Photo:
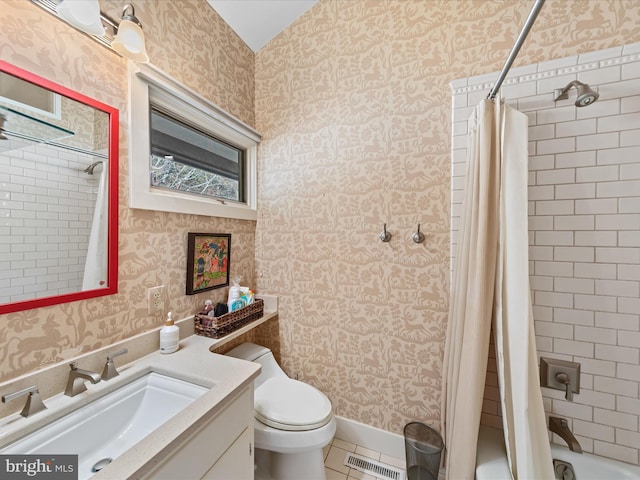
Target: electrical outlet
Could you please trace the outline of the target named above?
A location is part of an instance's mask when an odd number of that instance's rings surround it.
[[[148,313],[151,314],[164,311],[164,285],[148,288]]]

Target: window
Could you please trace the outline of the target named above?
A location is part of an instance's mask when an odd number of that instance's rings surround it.
[[[145,65],[134,67],[131,77],[130,102],[131,106],[130,163],[130,207],[135,208],[255,220],[257,216],[256,207],[256,156],[259,134],[212,103],[153,68]]]

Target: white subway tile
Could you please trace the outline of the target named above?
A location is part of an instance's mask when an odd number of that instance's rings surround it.
[[[573,425],[573,432],[576,434],[594,439],[612,442],[614,441],[614,428],[612,427],[578,420],[574,420]],[[575,397],[577,398],[582,396],[582,394]]]
[[[594,344],[587,342],[583,342],[554,338],[554,352],[564,354],[577,356],[589,358],[593,358],[594,354]]]
[[[594,247],[575,247],[577,246],[566,247],[554,246],[554,260],[568,262],[594,262]]]
[[[529,259],[533,261],[553,261],[553,247],[549,246],[537,246],[529,245]],[[547,218],[546,216],[542,218]]]
[[[640,296],[640,282],[612,280],[596,280],[596,294],[603,295],[614,295],[624,297],[636,297]]]
[[[593,407],[586,405],[581,405],[574,403],[568,402],[563,399],[561,400],[554,400],[551,413],[562,417],[566,417],[588,421],[592,421],[593,415]]]
[[[620,147],[620,135],[617,131],[612,133],[600,133],[593,135],[582,135],[576,138],[576,151],[581,152],[585,150],[601,150],[607,148],[612,149]]]
[[[640,145],[640,129],[636,129],[632,130],[627,130],[620,133],[620,147],[636,146]]]
[[[638,449],[640,445],[640,433],[631,431],[623,428],[619,428],[621,429],[616,429],[616,444],[625,446],[630,447],[634,449]]]
[[[537,170],[536,175],[537,185],[562,184],[571,183],[575,182],[575,169],[555,169],[553,170]],[[594,195],[590,196],[593,197]]]
[[[618,345],[635,348],[640,348],[640,332],[619,331],[618,334]],[[637,380],[640,381],[640,379]]]
[[[600,343],[613,345],[617,345],[617,331],[613,329],[576,326],[575,329],[575,340],[596,343]]]
[[[546,170],[553,169],[555,164],[554,159],[555,159],[554,155],[547,155],[537,156],[529,156],[529,171],[536,170]],[[595,154],[594,156],[593,164],[595,165]]]
[[[617,231],[576,231],[574,237],[574,242],[576,246],[617,246]]]
[[[530,288],[533,290],[550,291],[554,291],[553,284],[554,280],[553,277],[531,276],[529,278],[530,284]]]
[[[636,314],[640,314],[640,299],[636,298],[620,297],[618,301],[618,312],[621,313]]]
[[[640,42],[633,42],[635,43],[628,44],[623,46],[622,55],[624,56],[628,56],[640,53]]]
[[[635,280],[640,281],[640,265],[635,265],[619,264],[618,267],[618,279],[623,280]]]
[[[574,396],[574,402],[581,404],[590,405],[595,407],[599,407],[613,410],[615,407],[615,396],[609,393],[597,392],[591,390],[581,389],[581,394]]]
[[[584,199],[586,198],[591,199],[595,198],[596,184],[594,183],[576,183],[578,184],[560,185],[556,185],[555,198],[559,200],[564,199]]]
[[[546,186],[528,186],[528,196],[529,200],[554,200],[554,188],[551,184]]]
[[[569,137],[560,139],[542,140],[537,142],[537,155],[553,154],[575,152],[576,148],[576,142],[574,137]]]
[[[570,67],[576,65],[578,61],[578,55],[573,55],[575,56],[561,58],[543,62],[537,63],[537,71],[540,72],[555,70],[559,68]]]
[[[594,454],[617,460],[634,464],[638,464],[638,449],[625,447],[606,442],[601,442],[595,439],[594,444]]]
[[[616,165],[608,165],[610,166],[586,167],[576,169],[576,182],[582,183],[589,182],[595,182],[614,181],[619,180],[619,167]]]
[[[528,128],[528,135],[529,141],[534,141],[546,139],[550,139],[555,138],[555,124],[547,124],[543,125],[533,126]],[[595,132],[595,123],[594,125],[594,134]]]
[[[579,80],[584,83],[590,84],[592,88],[597,90],[599,85],[609,83],[617,82],[621,80],[621,70],[620,65],[613,65],[605,68],[602,67],[582,72],[579,75]]]
[[[554,216],[554,225],[557,230],[569,230],[573,231],[586,230],[593,230],[595,225],[594,221],[595,219],[593,215],[574,215],[570,216]]]
[[[535,82],[525,82],[521,83],[517,83],[508,85],[504,85],[501,89],[501,94],[504,99],[513,99],[515,100],[524,97],[528,97],[536,95],[536,87]]]
[[[640,179],[640,158],[638,158],[639,163],[631,164],[625,164],[620,166],[620,180],[629,180]]]
[[[573,232],[569,231],[536,231],[535,234],[535,245],[549,245],[556,246],[560,245],[565,246],[573,245]]]
[[[611,48],[600,50],[594,52],[584,53],[579,55],[578,60],[578,64],[584,64],[591,63],[614,58],[622,56],[623,48],[622,46],[617,46]]]
[[[640,62],[632,62],[622,65],[621,78],[623,80],[627,80],[631,79],[640,78]]]
[[[637,197],[619,198],[618,201],[618,208],[620,213],[640,213],[640,197],[636,196]]]
[[[535,261],[535,274],[538,275],[560,277],[572,277],[574,274],[574,264],[570,262],[555,262]],[[615,264],[614,266],[614,279],[615,277]]]
[[[598,215],[596,218],[596,230],[636,230],[640,229],[640,214],[618,214],[616,215]]]
[[[593,415],[594,413],[594,422],[607,425],[625,429],[634,431],[638,431],[638,416],[613,411],[599,408],[594,408]],[[635,386],[637,392],[637,383]]]
[[[629,413],[637,415],[640,415],[640,399],[634,399],[621,396],[617,398],[617,410],[623,412]]]
[[[613,214],[618,213],[618,199],[611,198],[609,199],[594,199],[576,200],[575,205],[575,214],[607,214],[611,213]]]
[[[558,138],[583,135],[590,135],[596,133],[596,118],[587,119],[556,123],[556,133],[555,137]],[[552,136],[545,138],[554,138]]]
[[[640,230],[633,231],[622,231],[618,232],[618,242],[619,246],[624,247],[640,247]]]
[[[596,151],[578,151],[578,152],[559,154],[555,155],[555,167],[558,168],[585,167],[596,165]],[[587,149],[579,148],[579,150],[596,150],[591,148]],[[616,148],[618,143],[616,137]],[[550,168],[554,168],[553,163]],[[582,137],[578,137],[579,140]]]
[[[571,294],[557,293],[552,292],[536,291],[534,293],[535,305],[555,307],[572,308],[573,306],[573,297]]]
[[[553,340],[551,337],[547,337],[541,336],[536,335],[536,346],[537,352],[552,352],[553,348]]]
[[[536,215],[570,215],[574,213],[574,202],[571,200],[555,200],[551,201],[535,201],[535,211]]]
[[[573,326],[568,324],[564,324],[551,322],[547,322],[535,321],[535,334],[547,337],[558,338],[573,340]]]
[[[587,310],[575,310],[571,308],[553,308],[553,322],[570,323],[574,325],[593,325],[593,319],[594,313]]]
[[[626,97],[621,99],[621,113],[629,113],[636,112],[640,111],[640,94],[635,96]]]
[[[586,108],[576,108],[577,117],[578,119],[591,118],[599,118],[606,116],[618,115],[620,112],[620,105],[619,94],[612,95],[611,93],[613,89],[600,86],[598,90],[600,94],[600,99],[596,102]],[[608,101],[607,98],[614,98]]]
[[[634,129],[640,124],[640,112],[632,112],[634,113],[623,114],[597,118],[597,129],[598,133],[615,132]]]
[[[597,184],[597,197],[601,198],[608,197],[630,197],[637,196],[640,191],[640,180],[625,180],[627,181],[611,182],[606,182]]]
[[[596,262],[605,263],[616,263],[635,264],[640,263],[640,248],[620,248],[600,247],[596,247]]]
[[[638,381],[640,377],[640,365],[634,365],[626,363],[617,363],[617,373],[616,377],[620,379],[625,379],[634,381]]]
[[[528,228],[530,231],[549,230],[553,230],[554,221],[552,216],[528,216]]]
[[[640,157],[640,146],[634,146],[632,147],[626,147],[603,149],[598,150],[597,155],[597,165],[607,165],[629,163],[636,163]],[[636,187],[636,192],[639,190]]]
[[[598,376],[615,377],[616,367],[616,363],[611,361],[599,360],[590,358],[574,357],[574,361],[581,364],[581,372],[592,374],[594,377]]]
[[[603,327],[612,328],[620,330],[640,331],[640,314],[636,315],[606,312],[596,312],[595,325],[599,327]]]
[[[542,306],[533,305],[532,307],[534,319],[542,321],[552,321],[553,317],[553,308]]]
[[[627,363],[637,365],[640,361],[640,348],[635,348],[615,346],[596,344],[595,347],[595,358],[614,361],[620,363]]]
[[[576,309],[580,309],[596,311],[613,312],[617,312],[617,298],[615,297],[598,295],[590,295],[576,294],[574,297],[574,304]]]

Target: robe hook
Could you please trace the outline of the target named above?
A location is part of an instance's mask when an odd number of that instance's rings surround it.
[[[412,239],[415,243],[419,244],[423,242],[425,238],[424,234],[420,232],[420,224],[418,224],[417,228],[417,232],[413,234]]]
[[[385,223],[384,222],[383,228],[383,232],[380,233],[379,237],[382,242],[389,242],[392,236],[387,230],[386,228],[387,224]]]

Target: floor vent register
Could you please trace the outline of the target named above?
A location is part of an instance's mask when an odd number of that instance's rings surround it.
[[[357,470],[361,472],[369,474],[383,480],[405,480],[404,472],[400,469],[387,464],[381,463],[359,455],[351,453],[348,453],[345,458],[344,465]]]

